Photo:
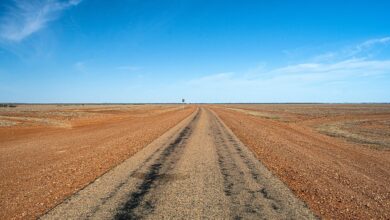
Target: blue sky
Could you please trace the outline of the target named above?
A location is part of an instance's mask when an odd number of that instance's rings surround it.
[[[0,5],[0,102],[179,102],[183,96],[189,102],[390,102],[390,1],[269,1],[223,1],[127,0],[120,1],[86,0],[1,0]]]

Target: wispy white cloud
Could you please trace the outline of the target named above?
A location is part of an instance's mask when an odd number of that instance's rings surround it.
[[[375,60],[351,59],[333,63],[305,63],[287,66],[265,71],[257,72],[255,78],[253,73],[249,78],[246,74],[228,73],[223,73],[213,74],[189,81],[188,83],[194,85],[220,85],[229,82],[229,84],[236,82],[242,84],[262,84],[267,83],[274,84],[272,83],[282,82],[299,85],[308,84],[315,82],[323,82],[335,80],[342,80],[351,77],[362,77],[377,76],[386,74],[390,74],[390,60]]]
[[[385,37],[381,38],[378,38],[370,39],[356,45],[351,46],[343,48],[337,51],[332,51],[317,55],[310,60],[312,60],[317,62],[332,61],[343,60],[348,59],[365,58],[372,57],[375,53],[381,50],[386,47],[390,44],[390,37]]]
[[[207,94],[213,94],[217,97],[222,97],[214,101],[250,101],[325,101],[342,101],[346,92],[351,92],[348,97],[355,97],[348,101],[363,101],[366,93],[379,94],[378,90],[363,90],[358,87],[352,87],[355,80],[359,78],[358,83],[380,82],[382,78],[390,78],[390,60],[386,59],[374,59],[370,57],[366,57],[362,54],[360,58],[350,57],[346,59],[330,60],[322,61],[310,59],[306,62],[269,69],[264,67],[252,69],[248,72],[226,73],[220,73],[208,75],[188,81],[184,83],[185,87],[191,87],[199,91],[197,99],[203,100],[203,96],[207,97]],[[390,43],[390,38],[383,38],[367,41],[355,46],[354,48],[367,48]],[[339,54],[333,53],[326,56],[337,56]],[[383,101],[383,97],[378,95],[378,99]],[[374,99],[365,101],[376,101]]]
[[[24,0],[14,0],[13,5],[9,5],[8,9],[0,19],[0,38],[7,41],[12,42],[19,42],[28,37],[34,33],[46,27],[49,22],[54,20],[58,18],[60,12],[71,7],[79,4],[82,0],[69,0],[65,1],[55,0],[42,0],[44,1],[34,0],[30,1]]]
[[[362,52],[377,46],[386,45],[390,43],[390,37],[383,37],[385,38],[370,39],[354,46],[349,51],[347,57],[345,48],[339,51],[322,54],[309,59],[309,62],[307,62],[284,66],[272,69],[266,69],[264,64],[257,68],[252,69],[248,72],[239,74],[231,72],[214,74],[202,77],[191,81],[190,83],[202,83],[211,82],[219,84],[224,81],[233,80],[239,82],[273,82],[277,80],[286,80],[293,84],[295,79],[295,82],[299,84],[310,82],[314,80],[318,80],[322,81],[327,80],[339,80],[348,77],[361,77],[388,74],[390,75],[390,60],[384,60],[372,59]],[[361,53],[359,57],[351,56]],[[319,59],[320,56],[324,59]],[[332,59],[337,57],[339,59]]]
[[[381,38],[371,39],[366,41],[356,46],[356,48],[361,49],[359,50],[366,48],[371,47],[375,45],[382,44],[386,44],[390,43],[390,37],[383,37],[385,38]]]
[[[372,52],[372,50],[379,49],[380,51],[381,47],[387,46],[390,42],[390,37],[384,37],[382,38],[370,39],[362,43],[361,43],[350,49],[348,49],[344,52],[349,56],[366,56],[370,55],[368,53]]]

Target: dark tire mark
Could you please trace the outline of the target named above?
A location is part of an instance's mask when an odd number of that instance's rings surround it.
[[[169,218],[195,219],[200,216],[218,219],[315,219],[308,209],[278,180],[273,176],[235,136],[213,112],[207,109],[201,108],[183,123],[149,148],[143,153],[128,160],[81,193],[51,217],[56,216],[59,220],[68,215],[72,219],[133,219],[152,218],[156,219]],[[195,175],[189,175],[195,172],[200,172]],[[185,180],[177,182],[172,181]]]
[[[147,174],[142,175],[142,178],[140,178],[140,174],[143,174],[139,171],[142,169],[157,155],[165,148],[159,148],[154,152],[144,161],[142,163],[139,167],[129,174],[125,180],[116,185],[115,189],[111,192],[105,197],[100,199],[100,201],[99,205],[95,206],[92,210],[87,216],[89,218],[93,218],[98,211],[99,211],[101,206],[105,205],[111,198],[115,197],[124,186],[133,178],[145,179]],[[199,113],[198,111],[195,116],[191,121],[190,124],[198,117]]]
[[[179,134],[174,141],[169,144],[162,152],[155,162],[150,166],[144,176],[143,180],[136,189],[136,190],[129,195],[129,198],[124,204],[117,212],[115,219],[139,219],[153,212],[154,206],[154,200],[146,198],[150,192],[163,185],[167,182],[167,178],[163,178],[167,175],[166,172],[174,168],[181,155],[186,144],[186,141],[190,136],[199,117],[199,111],[193,119]]]
[[[261,174],[256,169],[254,164],[243,151],[242,146],[226,129],[216,116],[212,113],[208,111],[208,113],[212,119],[212,127],[215,143],[217,148],[218,162],[224,183],[224,191],[226,196],[230,198],[232,206],[231,208],[232,214],[231,218],[238,219],[254,218],[261,219],[265,217],[265,212],[269,213],[271,212],[277,214],[282,208],[282,201],[275,200],[268,192],[261,179]],[[249,178],[259,187],[257,188],[249,187],[247,182],[244,180]],[[263,198],[260,200],[257,198]]]

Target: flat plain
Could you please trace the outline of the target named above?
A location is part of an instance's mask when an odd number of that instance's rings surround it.
[[[19,105],[15,107],[0,108],[0,219],[33,219],[40,217],[45,219],[84,218],[100,219],[163,218],[238,218],[305,219],[322,218],[345,219],[390,219],[390,105],[356,104],[352,105],[340,104],[223,104],[217,105]]]
[[[358,104],[276,104],[272,105],[260,104],[258,105],[219,105],[212,108],[233,131],[243,143],[255,153],[258,159],[293,190],[295,194],[307,203],[312,210],[320,216],[331,219],[390,219],[390,144],[390,105]]]
[[[171,105],[34,105],[20,105],[14,108],[0,108],[0,115],[0,168],[0,219],[33,219],[39,216],[94,180],[135,153],[158,137],[180,121],[187,117],[194,111],[194,107],[186,107]]]

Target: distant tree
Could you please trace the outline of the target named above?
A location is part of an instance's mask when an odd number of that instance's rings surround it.
[[[182,102],[183,103],[185,103],[185,99],[183,97]]]

